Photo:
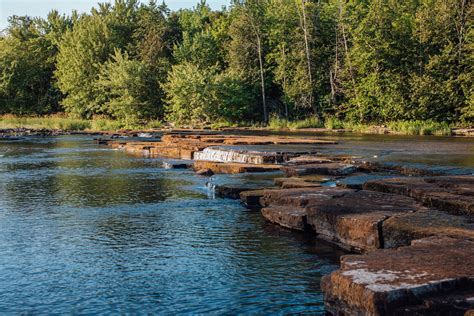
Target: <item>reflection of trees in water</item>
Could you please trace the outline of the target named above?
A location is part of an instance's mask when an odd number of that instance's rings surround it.
[[[47,205],[96,206],[139,203],[151,203],[164,200],[168,198],[180,198],[188,196],[199,197],[204,195],[180,189],[187,182],[169,177],[164,173],[148,172],[139,173],[139,169],[151,166],[146,161],[128,158],[121,152],[89,150],[85,148],[79,148],[77,140],[69,140],[65,138],[59,138],[55,141],[44,143],[20,143],[15,145],[19,152],[24,152],[24,146],[28,147],[33,157],[17,162],[13,160],[6,164],[6,177],[2,184],[3,188],[2,192],[9,197],[4,199],[14,202],[13,208],[20,210],[25,208],[30,209]],[[34,153],[40,153],[39,157],[35,158]],[[125,172],[113,172],[121,169]],[[127,168],[131,170],[130,174],[126,172]]]

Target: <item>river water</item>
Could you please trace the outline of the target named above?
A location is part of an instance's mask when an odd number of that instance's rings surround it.
[[[194,175],[191,171],[161,169],[158,160],[138,158],[94,145],[91,138],[65,136],[54,138],[31,138],[19,141],[0,141],[0,314],[11,313],[167,313],[280,313],[297,312],[322,313],[323,307],[319,283],[321,276],[337,268],[339,252],[334,248],[300,234],[295,234],[266,223],[258,213],[247,210],[234,200],[213,199],[205,185],[206,179]]]
[[[44,314],[55,313],[80,313],[84,314],[135,313],[191,314],[202,313],[301,313],[324,314],[320,282],[321,277],[336,269],[341,251],[309,236],[284,230],[265,222],[258,212],[248,211],[235,200],[214,198],[206,183],[207,179],[195,175],[191,171],[163,169],[159,160],[135,157],[94,144],[91,137],[62,136],[53,138],[26,138],[15,141],[0,141],[0,313]],[[379,159],[468,169],[473,167],[473,141],[460,139],[430,138],[399,139],[379,137],[345,138],[329,136],[341,140],[340,144],[333,147],[320,147],[321,151],[357,154]],[[216,181],[240,181],[271,182],[270,176],[217,176]]]

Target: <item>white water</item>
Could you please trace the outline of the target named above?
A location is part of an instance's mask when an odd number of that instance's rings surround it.
[[[268,161],[268,157],[269,158],[277,156],[277,153],[269,153],[267,154],[259,152],[242,152],[231,150],[226,150],[209,147],[204,149],[203,151],[197,152],[194,153],[194,160],[200,160],[220,162],[230,162],[252,164],[262,164]]]

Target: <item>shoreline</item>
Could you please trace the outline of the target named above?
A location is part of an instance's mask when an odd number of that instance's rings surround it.
[[[349,129],[308,128],[295,129],[285,128],[255,127],[244,127],[208,128],[175,128],[171,127],[167,128],[139,129],[98,130],[77,130],[42,128],[30,128],[26,127],[10,128],[0,128],[0,139],[13,136],[55,136],[76,134],[81,135],[109,135],[135,137],[140,137],[139,134],[143,134],[145,139],[154,133],[185,132],[189,133],[210,131],[211,132],[239,133],[244,132],[257,132],[301,134],[307,133],[322,134],[343,134],[366,135],[412,136],[427,136],[450,137],[474,137],[474,127],[470,128],[451,128],[451,135],[437,135],[429,134],[427,135],[413,134],[390,130],[387,126],[369,126],[366,130],[362,131]]]

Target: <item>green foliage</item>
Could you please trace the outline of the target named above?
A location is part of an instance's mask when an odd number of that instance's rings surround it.
[[[311,116],[305,119],[301,120],[291,121],[287,119],[279,117],[273,114],[270,118],[268,125],[271,129],[296,129],[315,128],[319,128],[323,127],[321,120],[315,116]]]
[[[52,76],[54,65],[54,46],[44,33],[43,27],[44,21],[37,19],[31,19],[27,17],[18,17],[14,16],[9,19],[10,26],[7,30],[7,36],[0,38],[0,113],[28,114],[35,113],[43,114],[51,112],[57,109],[59,94],[53,83]]]
[[[95,89],[105,101],[103,102],[102,111],[107,114],[128,124],[135,124],[147,118],[156,117],[161,110],[150,102],[150,97],[159,86],[150,85],[147,79],[150,75],[146,65],[142,62],[130,59],[127,53],[123,54],[117,49],[114,55],[101,67],[99,78],[97,81]]]
[[[59,47],[59,53],[57,57],[57,69],[55,74],[58,80],[58,85],[61,91],[65,96],[62,103],[66,111],[80,116],[89,117],[94,114],[100,112],[101,106],[100,101],[101,97],[97,92],[95,88],[101,66],[107,59],[112,50],[110,30],[105,22],[100,16],[96,15],[91,16],[83,15],[75,24],[73,30],[68,30],[64,35]]]
[[[9,20],[9,26],[0,36],[0,113],[27,114],[47,114],[64,111],[72,116],[90,118],[99,115],[119,121],[122,126],[159,126],[164,118],[180,124],[206,124],[219,127],[257,120],[274,128],[343,127],[366,132],[368,124],[380,125],[390,123],[393,131],[412,134],[446,134],[448,124],[472,125],[474,120],[473,73],[474,30],[472,26],[473,3],[463,0],[357,0],[351,1],[329,0],[233,0],[229,8],[214,11],[202,0],[193,8],[172,12],[163,4],[152,1],[143,5],[137,0],[117,0],[99,4],[88,14],[65,16],[53,11],[44,19],[12,16]]]
[[[212,123],[217,120],[237,120],[247,114],[249,104],[252,102],[252,98],[249,94],[246,86],[239,78],[231,73],[219,73],[216,67],[202,68],[187,62],[173,66],[167,83],[163,86],[167,95],[168,109],[168,119],[181,124],[186,123]]]
[[[432,121],[421,121],[417,120],[415,121],[403,121],[389,122],[388,126],[390,130],[408,135],[438,135],[442,136],[451,135],[451,129],[450,125],[444,122],[441,123]]]

